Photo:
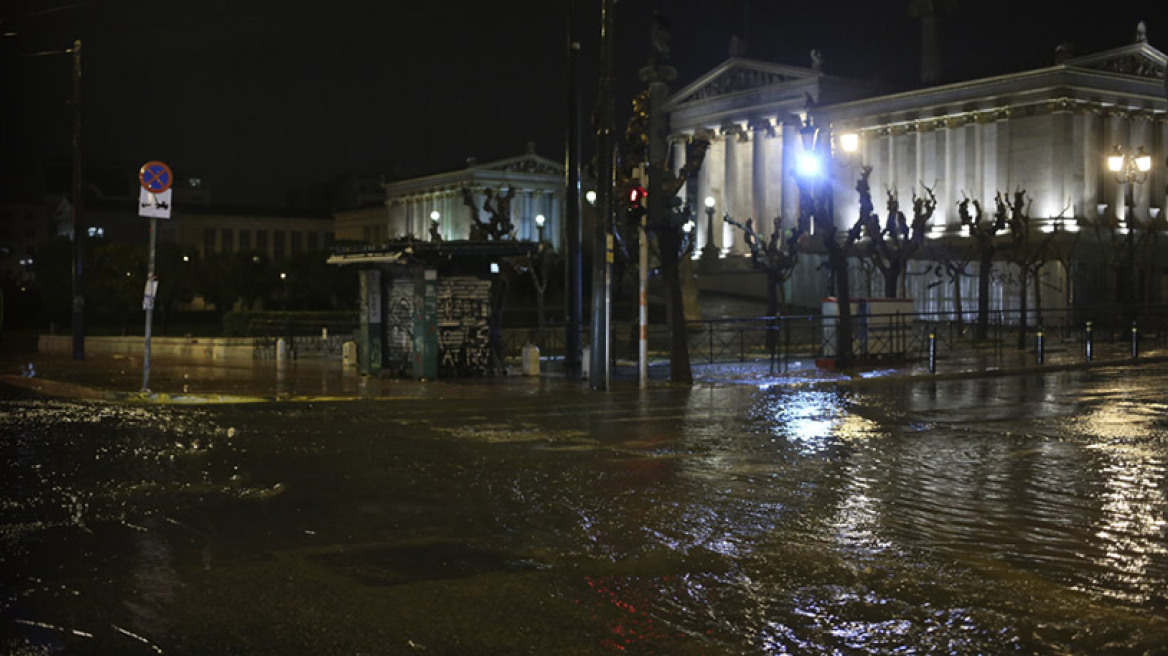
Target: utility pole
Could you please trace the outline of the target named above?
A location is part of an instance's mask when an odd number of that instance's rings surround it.
[[[568,0],[567,32],[568,104],[568,117],[567,140],[565,151],[566,206],[565,242],[567,294],[567,313],[565,329],[565,373],[569,380],[579,380],[581,376],[582,271],[582,247],[580,145],[579,106],[579,78],[578,61],[580,45],[576,32],[576,17],[578,0]]]
[[[610,385],[609,356],[611,311],[610,302],[610,272],[612,253],[611,221],[613,216],[615,176],[613,132],[614,128],[614,11],[616,0],[601,0],[601,48],[596,131],[597,135],[597,214],[594,228],[591,349],[590,356],[590,384],[593,389],[608,390]]]
[[[72,139],[73,143],[72,162],[73,247],[74,257],[72,276],[73,295],[72,308],[73,360],[81,360],[85,358],[84,330],[84,254],[85,234],[82,218],[82,192],[81,122],[81,42],[78,38],[70,51],[73,57],[73,85],[72,106],[73,122]]]

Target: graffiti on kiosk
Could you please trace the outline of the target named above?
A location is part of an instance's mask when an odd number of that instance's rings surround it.
[[[487,374],[490,364],[490,282],[473,278],[449,278],[440,280],[437,301],[437,314],[439,358],[439,373],[440,377],[481,376]]]

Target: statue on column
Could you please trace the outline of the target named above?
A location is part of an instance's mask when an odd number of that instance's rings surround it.
[[[670,36],[668,23],[658,11],[653,12],[653,22],[651,30],[651,44],[652,48],[651,65],[658,65],[668,59],[670,54],[669,40]]]

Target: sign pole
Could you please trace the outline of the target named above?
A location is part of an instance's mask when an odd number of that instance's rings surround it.
[[[152,325],[154,302],[157,286],[157,281],[155,273],[156,235],[157,219],[153,216],[149,216],[149,240],[148,273],[144,292],[143,305],[145,312],[143,373],[142,393],[150,393],[149,384],[151,360],[151,349]]]
[[[169,166],[159,161],[151,161],[143,165],[139,171],[139,180],[142,187],[139,200],[139,215],[149,217],[149,244],[148,271],[144,290],[143,305],[145,313],[143,373],[141,393],[150,393],[149,384],[151,360],[151,347],[153,312],[158,283],[155,271],[157,228],[157,218],[170,218],[171,214],[173,174]]]

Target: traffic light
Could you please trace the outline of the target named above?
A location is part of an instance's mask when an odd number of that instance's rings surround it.
[[[646,205],[647,191],[642,187],[638,185],[633,185],[629,190],[626,196],[626,217],[630,222],[639,223],[646,212]]]

